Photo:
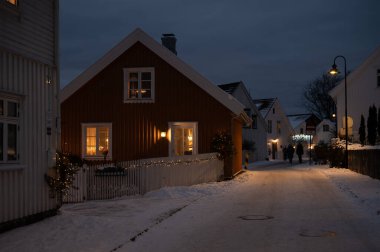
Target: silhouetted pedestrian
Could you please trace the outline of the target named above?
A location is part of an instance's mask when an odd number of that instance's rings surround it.
[[[287,149],[285,145],[282,149],[283,155],[283,160],[286,161],[287,159]]]
[[[287,148],[287,156],[289,160],[289,163],[292,164],[292,161],[294,153],[294,148],[290,143]]]
[[[298,157],[299,161],[299,163],[302,163],[302,156],[304,153],[302,144],[299,142],[297,145],[296,149],[296,153]]]

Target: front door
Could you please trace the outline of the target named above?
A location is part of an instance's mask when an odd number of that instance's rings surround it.
[[[190,155],[197,154],[197,123],[181,122],[177,122],[173,123],[170,123],[169,127],[170,127],[171,138],[170,141],[170,156],[175,156]]]
[[[272,159],[276,159],[277,147],[277,142],[272,142]]]

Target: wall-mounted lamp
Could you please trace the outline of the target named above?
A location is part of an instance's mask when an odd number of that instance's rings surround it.
[[[166,132],[161,132],[160,134],[161,138],[166,138]]]

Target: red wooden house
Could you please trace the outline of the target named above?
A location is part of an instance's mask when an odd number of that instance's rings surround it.
[[[233,159],[233,165],[225,175],[230,176],[241,170],[241,138],[243,124],[250,123],[250,120],[244,112],[244,106],[206,79],[176,56],[175,49],[171,51],[153,39],[140,29],[136,29],[95,63],[86,70],[64,88],[61,93],[62,150],[79,155],[86,159],[101,159],[105,157],[110,160],[122,161],[148,158],[209,153],[213,136],[219,131],[226,131],[232,135],[237,154]]]

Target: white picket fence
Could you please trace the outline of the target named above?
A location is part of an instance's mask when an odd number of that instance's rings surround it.
[[[169,157],[148,159],[122,162],[117,163],[116,167],[112,165],[94,165],[82,167],[75,176],[73,187],[64,198],[64,203],[82,202],[86,200],[96,200],[109,199],[129,195],[141,195],[147,192],[164,187],[177,186],[186,186],[209,182],[214,182],[220,180],[223,176],[223,161],[218,160],[215,153],[203,154],[170,158]]]

